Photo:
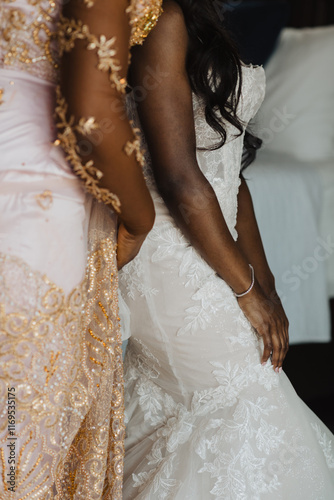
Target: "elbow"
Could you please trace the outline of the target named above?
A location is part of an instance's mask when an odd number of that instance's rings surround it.
[[[153,202],[151,197],[146,201],[148,201],[143,208],[136,211],[136,216],[135,227],[133,232],[137,234],[143,234],[141,235],[147,234],[151,231],[154,225],[155,221],[155,216],[156,216]]]
[[[181,179],[170,178],[164,176],[156,178],[156,184],[159,192],[165,202],[171,202],[182,196],[182,193],[184,184]]]
[[[176,207],[185,203],[186,203],[189,198],[190,194],[192,190],[188,183],[188,188],[184,179],[166,179],[162,180],[160,179],[157,183],[157,187],[159,192],[167,206],[170,208]]]
[[[157,186],[159,191],[167,206],[179,206],[183,204],[190,205],[196,204],[197,205],[203,207],[209,203],[215,195],[212,187],[203,175],[198,178],[184,176],[173,178],[157,179]]]
[[[146,231],[147,235],[152,229],[154,225],[155,221],[155,216],[156,216],[154,207],[152,202],[152,209],[147,216],[143,227],[145,233]]]
[[[130,210],[130,214],[122,212],[119,214],[119,218],[126,228],[132,235],[139,236],[146,236],[152,229],[154,225],[155,219],[155,213],[152,202],[152,209],[138,209],[135,211]]]

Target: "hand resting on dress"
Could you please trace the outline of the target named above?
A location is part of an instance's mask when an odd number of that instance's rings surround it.
[[[289,344],[289,338],[288,331],[289,323],[279,298],[275,290],[269,297],[264,293],[257,280],[252,290],[246,295],[237,300],[243,312],[254,328],[259,336],[263,339],[264,349],[262,359],[262,363],[266,363],[271,356],[272,360],[272,364],[276,372],[280,372],[282,367],[283,362],[288,350]]]

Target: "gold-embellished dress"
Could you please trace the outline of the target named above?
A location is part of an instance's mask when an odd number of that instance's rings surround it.
[[[67,112],[67,103],[59,90],[55,92],[59,77],[59,62],[62,52],[71,50],[77,40],[95,55],[94,65],[109,75],[110,85],[123,93],[127,82],[118,78],[117,55],[117,39],[105,37],[79,21],[60,17],[60,0],[0,0],[0,500],[81,499],[85,500],[120,499],[123,467],[123,404],[122,361],[117,299],[118,283],[116,263],[116,213],[120,209],[117,197],[98,185],[102,175],[90,161],[83,161],[76,139],[98,128],[93,117],[84,117],[77,122]],[[140,43],[154,24],[160,10],[160,2],[141,1],[125,2],[133,42]],[[135,136],[124,145],[124,154],[141,156]],[[122,118],[118,110],[112,127],[104,129],[103,134],[112,133]],[[96,2],[83,1],[83,8],[94,10]],[[59,120],[56,126],[53,115],[55,108]]]

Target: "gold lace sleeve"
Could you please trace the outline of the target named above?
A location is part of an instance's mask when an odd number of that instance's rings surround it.
[[[153,11],[134,9],[133,3],[129,6],[127,0],[71,0],[64,7],[58,31],[61,61],[61,82],[57,92],[57,104],[56,108],[58,135],[57,143],[62,146],[74,171],[83,181],[87,190],[98,200],[113,207],[117,213],[122,213],[124,201],[129,199],[138,200],[140,209],[140,191],[146,189],[141,169],[143,158],[137,133],[127,118],[125,107],[126,79],[130,57],[129,48],[135,38],[139,41],[139,30],[143,40],[149,31],[147,24],[155,23],[152,16],[157,17],[157,10]]]
[[[131,33],[130,46],[138,45],[142,45],[145,39],[155,26],[162,11],[162,0],[132,0],[128,10],[130,17]]]

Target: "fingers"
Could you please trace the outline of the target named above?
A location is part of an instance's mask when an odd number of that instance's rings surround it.
[[[283,363],[289,347],[288,321],[281,303],[278,297],[273,297],[277,300],[271,300],[260,294],[253,296],[250,304],[250,296],[245,302],[241,299],[238,301],[240,306],[256,331],[262,338],[264,346],[261,363],[266,364],[271,357],[273,369],[279,374],[282,370]]]
[[[288,351],[289,345],[288,322],[284,320],[279,322],[271,331],[272,332],[271,339],[273,347],[272,356],[272,365],[274,369],[277,373],[281,373],[284,360]]]
[[[278,321],[276,323],[272,322],[258,328],[258,333],[262,336],[264,347],[261,362],[264,366],[271,356],[272,366],[276,373],[281,373],[284,360],[288,351],[289,346],[288,323],[287,321]]]
[[[281,329],[280,331],[275,328],[272,337],[273,350],[272,355],[272,365],[274,369],[279,374],[282,370],[282,366],[284,358],[283,350],[284,348],[285,343],[283,337],[283,332]]]
[[[284,360],[288,352],[289,348],[289,323],[287,319],[286,320],[284,326],[285,339],[285,343],[284,358]]]
[[[281,371],[283,364],[284,361],[289,348],[289,334],[288,330],[289,324],[284,312],[283,307],[280,316],[280,321],[279,326],[277,330],[277,335],[279,339],[280,345],[280,354],[277,366],[280,372]]]
[[[262,358],[261,362],[264,366],[266,364],[270,357],[272,352],[273,347],[270,332],[268,328],[268,331],[267,331],[261,335],[261,333],[259,332],[263,339],[264,347],[263,355]]]

